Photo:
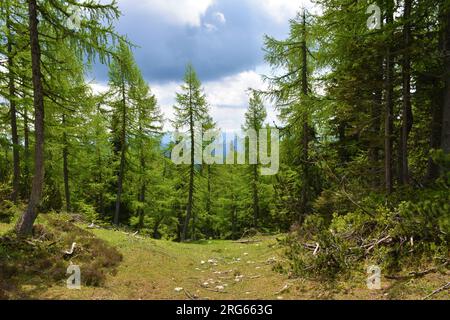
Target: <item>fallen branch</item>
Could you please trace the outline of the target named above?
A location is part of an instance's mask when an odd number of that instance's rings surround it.
[[[64,251],[65,256],[66,255],[70,255],[69,256],[73,254],[77,244],[74,242],[73,242],[71,247],[70,250],[68,250]]]
[[[320,245],[318,242],[317,245],[313,253],[314,256],[316,256],[319,251],[320,247]]]
[[[448,282],[448,283],[441,287],[435,290],[430,294],[423,298],[422,300],[426,300],[439,293],[445,290],[450,289],[450,282]]]
[[[255,243],[259,243],[263,241],[259,240],[255,240],[250,239],[246,240],[241,240],[233,241],[233,243],[248,244]]]
[[[211,289],[206,287],[201,286],[202,289],[213,292],[220,293],[228,293],[227,291],[223,291],[215,289]]]
[[[281,294],[287,291],[288,289],[289,291],[290,285],[288,284],[287,283],[284,287],[274,294],[277,295]]]
[[[391,236],[389,235],[385,237],[376,241],[375,243],[370,244],[368,248],[366,249],[366,253],[369,253],[374,247],[383,243],[389,243],[393,240]]]
[[[188,290],[184,289],[183,290],[184,292],[187,297],[191,300],[196,300],[199,298],[191,294]]]
[[[448,265],[448,262],[445,263],[437,267],[435,267],[422,271],[413,271],[411,272],[407,275],[396,275],[386,276],[387,279],[398,280],[405,280],[413,278],[422,277],[428,274],[437,272],[439,268],[444,267]]]

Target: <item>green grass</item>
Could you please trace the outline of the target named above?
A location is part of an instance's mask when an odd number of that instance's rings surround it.
[[[383,280],[383,290],[371,291],[366,288],[364,270],[356,270],[351,281],[336,282],[332,285],[301,279],[290,279],[288,274],[275,271],[287,263],[283,257],[283,249],[278,243],[275,237],[261,237],[258,243],[243,244],[230,241],[207,241],[183,244],[160,240],[155,240],[133,236],[121,231],[96,229],[88,231],[118,250],[124,258],[116,268],[116,272],[107,274],[103,283],[97,287],[83,286],[81,290],[70,290],[66,288],[65,281],[58,281],[47,284],[39,290],[29,290],[27,297],[41,299],[230,299],[397,299],[417,299],[425,296],[448,281],[449,275],[433,274],[420,279],[398,282]],[[10,230],[12,225],[0,224],[0,234]],[[435,299],[449,299],[448,291],[434,296]],[[27,291],[29,278],[24,278],[21,289]],[[174,288],[183,288],[179,293]],[[80,273],[83,279],[83,267]]]

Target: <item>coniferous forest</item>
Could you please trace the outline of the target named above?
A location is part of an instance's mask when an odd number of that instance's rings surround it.
[[[223,129],[215,117],[199,64],[186,61],[176,89],[171,94],[174,104],[170,110],[161,104],[144,67],[139,65],[136,56],[141,47],[115,27],[123,18],[117,1],[75,0],[1,0],[0,13],[0,299],[248,299],[346,299],[449,299],[450,283],[450,0],[317,0],[290,13],[288,32],[282,39],[267,32],[260,40],[266,70],[260,77],[264,87],[239,89],[247,94],[246,113],[236,127],[257,132],[278,133],[279,141],[269,140],[268,153],[279,155],[277,174],[263,174],[269,162],[250,160],[251,138],[243,140],[239,149],[235,140],[222,142],[223,150],[208,151],[216,161],[198,160],[195,149],[205,150],[215,136],[202,136],[207,131],[219,132]],[[107,71],[106,90],[98,91],[92,85],[92,72],[101,65]],[[67,281],[73,265],[79,266],[82,290],[71,290]],[[172,160],[181,143],[186,164],[177,164]],[[276,115],[276,122],[268,116],[271,109]],[[253,146],[260,151],[261,140]],[[240,157],[245,163],[233,164]]]

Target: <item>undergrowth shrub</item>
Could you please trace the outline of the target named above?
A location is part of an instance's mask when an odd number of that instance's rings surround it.
[[[331,280],[337,277],[350,275],[354,269],[362,270],[363,265],[368,263],[378,265],[388,274],[399,272],[409,268],[416,268],[431,264],[448,267],[449,259],[450,229],[450,193],[445,189],[441,191],[431,190],[425,190],[414,195],[414,200],[398,202],[395,206],[388,207],[377,198],[370,196],[361,200],[361,208],[346,214],[335,213],[330,220],[320,214],[308,216],[303,224],[286,239],[287,253],[292,271],[295,276],[307,277],[324,280]]]

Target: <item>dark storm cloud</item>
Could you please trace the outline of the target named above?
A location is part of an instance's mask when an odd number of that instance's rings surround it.
[[[118,2],[123,15],[117,25],[119,33],[126,34],[131,41],[139,47],[134,50],[136,60],[144,75],[147,80],[160,82],[173,81],[178,81],[182,78],[186,64],[192,62],[202,80],[206,81],[216,79],[242,71],[252,69],[263,62],[263,56],[262,47],[264,34],[279,35],[283,33],[285,26],[279,26],[263,11],[256,6],[254,1],[242,0],[217,0],[207,11],[202,18],[202,25],[197,27],[170,23],[151,9],[139,10],[132,6],[132,2]],[[107,81],[106,67],[96,67],[94,72],[97,80],[102,81]],[[222,24],[216,16],[217,11],[224,14],[226,22]],[[206,24],[211,25],[213,30],[208,30]]]

